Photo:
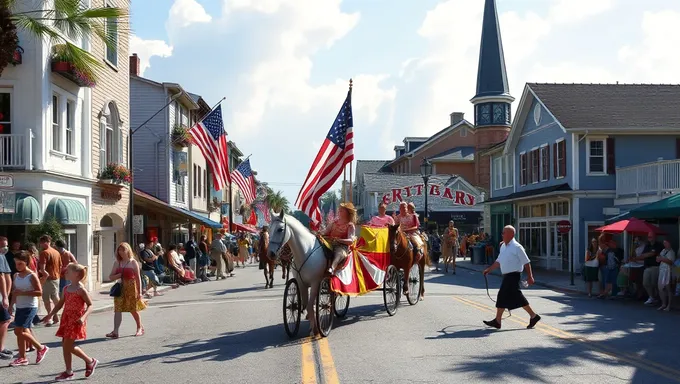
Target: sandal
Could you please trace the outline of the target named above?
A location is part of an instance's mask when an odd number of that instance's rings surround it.
[[[111,332],[105,335],[106,338],[114,339],[117,339],[119,337],[117,333],[113,332]]]
[[[60,375],[55,378],[55,381],[68,381],[73,379],[74,377],[74,373],[72,372],[63,371]]]
[[[145,331],[143,327],[141,329],[137,330],[136,334],[135,332],[135,337],[143,336],[145,333]]]
[[[88,364],[86,364],[86,368],[85,377],[87,378],[91,376],[94,372],[98,364],[98,360],[92,358],[92,361]]]

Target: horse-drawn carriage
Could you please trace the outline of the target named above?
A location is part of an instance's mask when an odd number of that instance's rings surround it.
[[[399,231],[399,226],[380,228],[361,226],[357,240],[353,246],[343,268],[333,276],[326,272],[328,262],[326,253],[331,246],[322,239],[318,239],[292,217],[280,215],[273,220],[270,229],[270,249],[275,253],[287,242],[293,250],[294,257],[291,267],[294,276],[286,282],[283,300],[283,314],[285,331],[291,337],[295,337],[299,331],[302,314],[306,309],[313,331],[315,326],[319,334],[326,337],[332,329],[334,317],[343,318],[347,314],[351,297],[363,295],[376,290],[382,291],[385,309],[390,317],[397,313],[403,288],[410,305],[415,305],[424,294],[423,279],[426,256],[415,261],[406,236]],[[307,288],[311,288],[312,294],[308,295]],[[403,285],[398,283],[403,279]]]

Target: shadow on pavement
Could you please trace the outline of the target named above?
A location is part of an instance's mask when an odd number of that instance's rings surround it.
[[[458,326],[449,326],[437,331],[440,335],[436,336],[425,337],[426,340],[455,339],[469,339],[482,338],[487,337],[495,333],[505,332],[528,331],[525,329],[507,329],[495,330],[488,328],[471,329],[457,330],[452,330],[450,329]]]

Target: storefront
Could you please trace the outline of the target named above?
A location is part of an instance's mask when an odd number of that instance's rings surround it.
[[[507,225],[514,225],[513,204],[511,203],[501,203],[499,204],[495,204],[490,206],[490,216],[491,220],[490,231],[490,235],[495,238],[500,238],[503,228]]]
[[[518,203],[516,207],[518,240],[524,247],[528,255],[536,266],[546,269],[569,271],[571,253],[571,232],[564,232],[557,223],[571,221],[570,206],[571,199],[565,198],[554,198],[549,201],[545,201],[525,203]]]

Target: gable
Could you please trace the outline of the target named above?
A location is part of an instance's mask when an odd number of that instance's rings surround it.
[[[481,192],[464,179],[460,177],[456,177],[453,181],[446,185],[449,189],[454,190],[458,190],[463,191],[472,195],[478,198],[477,201],[481,202]]]

